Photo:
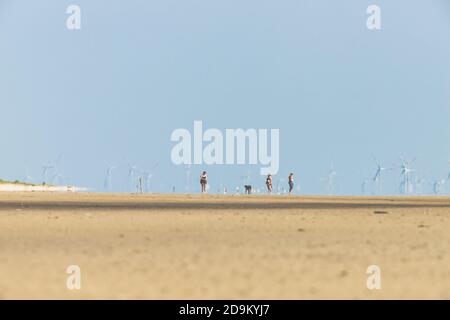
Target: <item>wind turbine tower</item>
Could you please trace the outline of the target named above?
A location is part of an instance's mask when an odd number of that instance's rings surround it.
[[[118,167],[114,166],[108,166],[106,173],[104,184],[105,190],[109,192],[111,191],[112,187],[112,171]]]
[[[375,162],[377,166],[377,169],[375,174],[373,178],[373,183],[375,184],[376,188],[376,194],[380,195],[383,191],[383,185],[382,181],[383,177],[383,172],[388,170],[392,170],[392,168],[388,168],[384,167],[377,161],[375,157],[374,158]]]
[[[334,168],[334,166],[332,163],[331,168],[328,172],[327,177],[327,191],[329,195],[333,195],[334,193],[334,186],[335,182],[336,172]]]
[[[130,192],[134,192],[136,189],[136,178],[135,174],[137,169],[137,166],[133,165],[130,165],[129,168],[128,176],[129,180],[129,184]]]
[[[412,180],[412,174],[415,170],[411,169],[411,165],[415,160],[415,159],[410,162],[406,161],[401,158],[401,165],[400,165],[402,181],[400,185],[401,192],[406,195],[412,192],[413,187]]]

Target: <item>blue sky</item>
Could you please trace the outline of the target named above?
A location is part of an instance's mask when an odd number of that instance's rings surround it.
[[[107,164],[119,166],[113,174],[113,191],[128,191],[128,164],[147,170],[159,163],[152,180],[153,190],[161,192],[184,191],[186,169],[172,165],[170,133],[177,128],[192,129],[194,120],[202,120],[206,128],[280,128],[280,173],[275,179],[285,178],[292,170],[301,184],[301,193],[318,194],[326,192],[324,180],[332,162],[337,172],[336,191],[341,194],[359,194],[362,180],[373,176],[376,169],[372,154],[387,166],[397,163],[400,156],[417,159],[414,165],[418,175],[430,181],[445,177],[450,169],[447,161],[450,157],[450,2],[445,0],[420,1],[310,0],[189,1],[47,0],[0,0],[0,105],[1,115],[0,138],[0,178],[16,180],[30,174],[37,183],[41,180],[42,165],[55,161],[61,155],[58,170],[70,183],[102,191]],[[249,171],[254,185],[262,185],[264,179],[258,175],[259,166],[192,166],[191,190],[198,190],[197,177],[202,169],[207,169],[213,192],[222,183],[233,189]],[[381,7],[382,30],[371,31],[366,28],[366,8],[373,3]],[[82,30],[66,29],[66,8],[71,4],[80,5]],[[400,173],[397,169],[386,174],[384,190],[390,193],[397,193]]]

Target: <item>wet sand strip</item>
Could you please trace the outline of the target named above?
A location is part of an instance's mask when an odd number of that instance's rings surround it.
[[[0,201],[0,211],[28,209],[31,210],[45,210],[47,211],[60,210],[152,210],[172,209],[175,210],[187,210],[191,209],[200,210],[211,210],[250,209],[267,210],[298,209],[375,209],[404,208],[450,208],[450,202],[438,202],[434,203],[394,202],[379,203],[367,202],[311,202],[307,201],[303,202],[298,201],[292,202],[283,201],[259,202],[254,201],[250,202],[237,201],[217,202],[209,202],[191,201],[187,202],[151,201],[142,202],[122,201],[103,202],[87,201]]]

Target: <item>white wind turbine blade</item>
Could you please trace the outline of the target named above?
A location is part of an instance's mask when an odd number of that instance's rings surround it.
[[[379,179],[381,172],[381,170],[379,166],[378,168],[373,179],[372,178],[373,182],[375,182]]]

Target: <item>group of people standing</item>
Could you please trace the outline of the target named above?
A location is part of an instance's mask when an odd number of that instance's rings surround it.
[[[267,175],[266,182],[267,190],[269,194],[272,193],[273,188],[273,184],[272,175],[270,174]],[[288,177],[289,190],[289,194],[290,196],[293,192],[294,186],[294,174],[292,173],[290,173]]]
[[[203,171],[200,176],[201,193],[206,193],[207,191],[207,182],[208,180],[206,171]],[[273,184],[272,175],[270,174],[269,173],[266,179],[266,185],[268,193],[271,194],[273,189]],[[290,173],[288,177],[289,191],[289,195],[293,194],[294,184],[294,174]]]

